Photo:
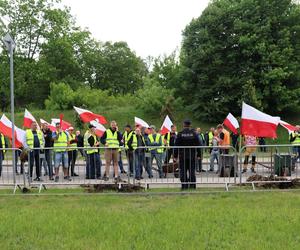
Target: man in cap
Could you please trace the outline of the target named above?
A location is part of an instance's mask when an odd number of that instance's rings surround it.
[[[89,130],[85,133],[84,140],[84,145],[86,149],[87,158],[86,165],[86,179],[96,179],[94,178],[100,179],[101,177],[101,167],[102,163],[100,158],[99,149],[99,145],[100,143],[95,133],[95,128],[96,127],[91,124],[89,126]]]
[[[187,119],[183,124],[184,127],[182,131],[178,133],[175,143],[175,147],[174,158],[175,163],[179,155],[180,179],[182,183],[182,190],[189,188],[189,187],[195,189],[196,187],[196,180],[195,169],[197,158],[199,159],[201,155],[200,148],[194,148],[200,146],[199,138],[197,134],[191,127],[191,121]]]

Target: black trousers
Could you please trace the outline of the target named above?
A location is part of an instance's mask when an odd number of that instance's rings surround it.
[[[182,157],[180,157],[179,160],[180,175],[180,179],[182,183],[182,189],[186,189],[191,188],[195,189],[196,187],[196,179],[195,170],[196,162],[196,158]]]
[[[87,154],[86,171],[86,179],[91,179],[100,178],[101,176],[101,166],[102,164],[99,153],[93,153],[91,154]]]
[[[68,174],[70,171],[70,166],[71,168],[71,176],[75,175],[74,174],[74,169],[77,157],[77,150],[70,150],[72,151],[68,151]]]
[[[133,153],[135,152],[128,150],[126,150],[126,154],[129,166],[130,175],[131,174],[135,173],[134,172],[133,167],[134,169],[134,158]]]
[[[35,164],[36,170],[36,176],[37,178],[40,177],[40,166],[41,162],[40,155],[40,150],[34,150],[29,153],[29,159],[30,173],[30,177],[34,176],[33,175],[33,167]]]
[[[168,164],[171,158],[171,157],[174,153],[174,149],[172,148],[170,148],[166,150],[166,155],[165,159],[164,164]]]

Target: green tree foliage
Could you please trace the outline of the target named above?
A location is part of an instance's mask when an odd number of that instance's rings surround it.
[[[181,61],[184,69],[182,73],[184,80],[181,86],[186,102],[190,104],[198,117],[210,120],[223,119],[228,111],[239,114],[242,100],[246,100],[259,108],[271,113],[289,109],[290,110],[296,109],[299,105],[300,89],[300,66],[299,62],[300,56],[300,6],[291,0],[213,0],[199,18],[193,20],[185,29],[183,35],[183,44],[181,54]]]
[[[76,25],[76,21],[70,13],[70,9],[65,7],[59,9],[60,0],[0,0],[0,35],[10,31],[17,45],[15,52],[15,84],[16,106],[21,107],[32,104],[42,106],[50,93],[49,101],[53,103],[50,91],[50,83],[67,83],[71,90],[75,91],[83,85],[108,91],[115,95],[133,93],[142,86],[142,79],[147,73],[145,64],[141,58],[137,57],[125,42],[108,43],[101,43],[92,38],[89,30],[83,30]],[[1,71],[0,80],[1,109],[5,109],[9,103],[9,76],[8,59],[6,51],[2,50],[0,56]],[[68,101],[63,100],[67,102],[57,103],[53,108],[69,106]]]
[[[163,86],[158,82],[153,79],[149,78],[144,78],[144,88],[140,89],[136,92],[136,96],[138,99],[137,107],[150,114],[156,114],[159,112],[163,117],[166,113],[172,116],[172,111],[178,109],[182,108],[182,102],[180,98],[173,98],[175,90],[173,89],[168,89]]]

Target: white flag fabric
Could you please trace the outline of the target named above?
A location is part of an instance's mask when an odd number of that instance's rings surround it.
[[[246,135],[250,135],[258,137],[277,138],[276,130],[278,125],[280,121],[280,117],[274,117],[264,113],[245,103],[243,103],[242,110],[241,132],[241,134]]]
[[[161,128],[160,134],[164,135],[171,131],[171,127],[173,124],[171,120],[168,115],[166,116]]]
[[[135,125],[141,126],[142,127],[146,127],[146,128],[150,127],[148,123],[141,119],[142,118],[135,117]]]

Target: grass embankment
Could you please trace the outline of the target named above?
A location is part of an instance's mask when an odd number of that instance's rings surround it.
[[[0,249],[299,249],[300,243],[299,231],[300,227],[300,192],[263,192],[261,193],[229,193],[207,194],[184,196],[111,196],[107,195],[101,196],[94,195],[88,196],[0,196]]]

